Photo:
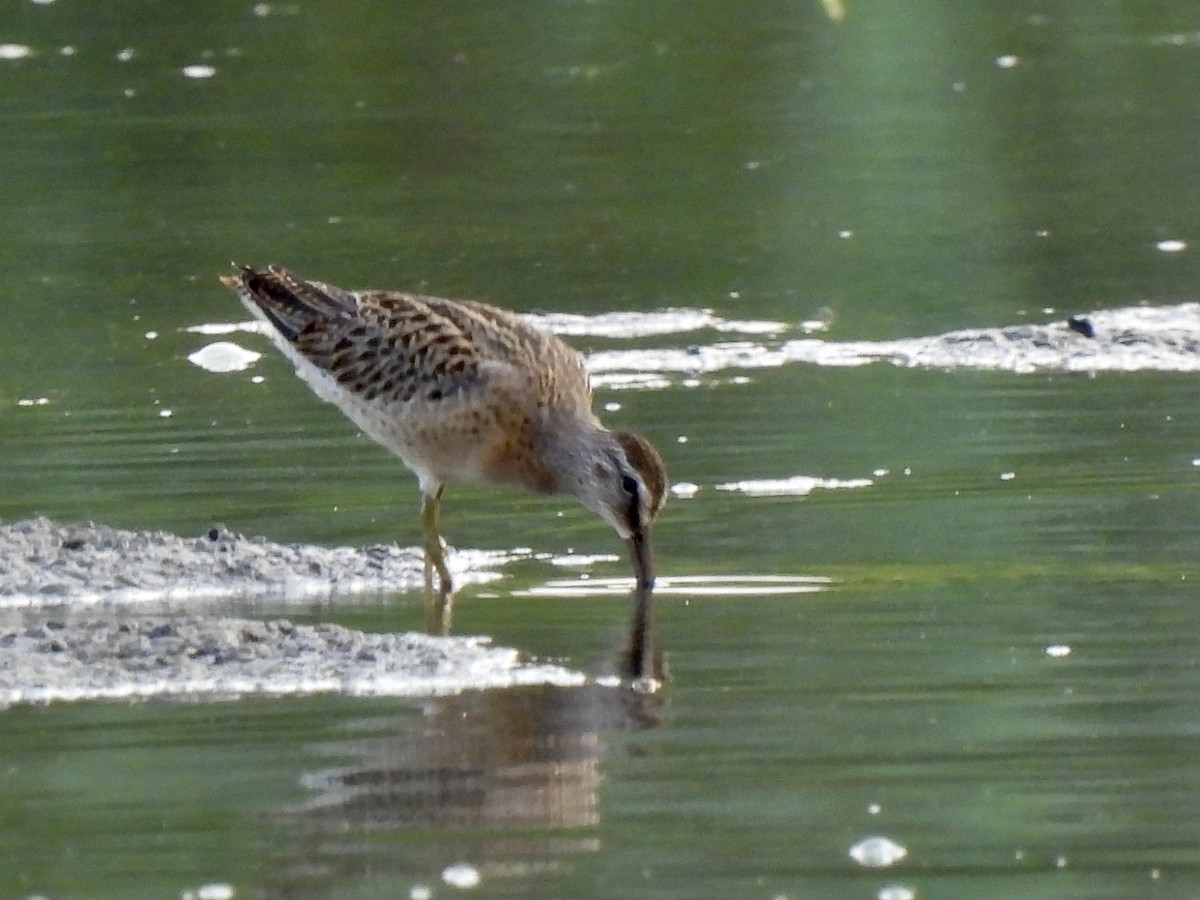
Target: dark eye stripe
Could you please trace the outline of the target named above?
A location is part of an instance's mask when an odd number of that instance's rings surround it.
[[[632,528],[638,530],[641,526],[641,515],[640,488],[637,479],[627,474],[622,480],[622,487],[629,495],[629,521]]]

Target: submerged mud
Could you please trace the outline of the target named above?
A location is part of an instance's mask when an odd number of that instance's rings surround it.
[[[219,527],[192,539],[161,532],[127,531],[94,524],[68,525],[42,518],[0,525],[0,707],[23,702],[161,697],[200,699],[335,692],[357,696],[416,696],[535,683],[576,684],[584,677],[560,667],[524,661],[516,650],[493,647],[483,637],[436,637],[417,633],[371,634],[328,623],[305,625],[282,619],[263,621],[197,612],[144,615],[150,602],[276,596],[291,599],[418,587],[423,581],[423,565],[418,552],[395,547],[339,548],[276,544],[261,538],[248,539]],[[458,564],[469,568],[468,580],[486,577],[469,555]]]
[[[223,597],[285,596],[294,599],[365,592],[417,590],[423,585],[423,562],[418,550],[385,545],[356,548],[274,543],[262,538],[247,538],[219,526],[198,537],[182,537],[164,532],[128,531],[95,524],[63,524],[41,518],[0,525],[0,607],[34,607],[63,602],[76,607],[88,604]],[[456,553],[451,563],[460,582],[479,581],[494,577],[487,564],[498,562],[484,553]]]
[[[523,664],[516,650],[490,647],[485,637],[436,637],[420,634],[371,634],[327,623],[308,626],[281,619],[269,621],[192,615],[129,620],[113,614],[70,621],[56,618],[0,632],[0,707],[20,702],[157,697],[212,700],[254,695],[299,695],[330,691],[355,696],[423,696],[534,683],[576,684],[583,677],[557,666]]]

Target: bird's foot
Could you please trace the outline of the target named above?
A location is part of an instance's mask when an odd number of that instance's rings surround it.
[[[439,538],[436,544],[425,548],[424,575],[426,606],[426,630],[432,634],[444,635],[449,634],[452,608],[453,582],[445,560],[445,545]]]

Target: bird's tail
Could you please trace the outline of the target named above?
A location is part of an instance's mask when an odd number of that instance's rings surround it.
[[[259,269],[238,265],[235,274],[221,277],[222,283],[234,290],[251,311],[259,310],[283,336],[291,341],[315,320],[340,318],[355,310],[355,300],[348,292],[324,283],[307,281],[286,269],[276,266]]]

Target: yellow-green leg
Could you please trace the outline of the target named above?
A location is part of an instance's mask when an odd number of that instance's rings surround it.
[[[445,559],[445,548],[438,529],[440,502],[444,486],[440,484],[433,495],[424,495],[422,502],[422,527],[424,550],[424,576],[427,605],[427,626],[429,630],[444,633],[449,632],[450,598],[453,588],[452,581]],[[439,585],[435,591],[433,575],[436,570]]]

